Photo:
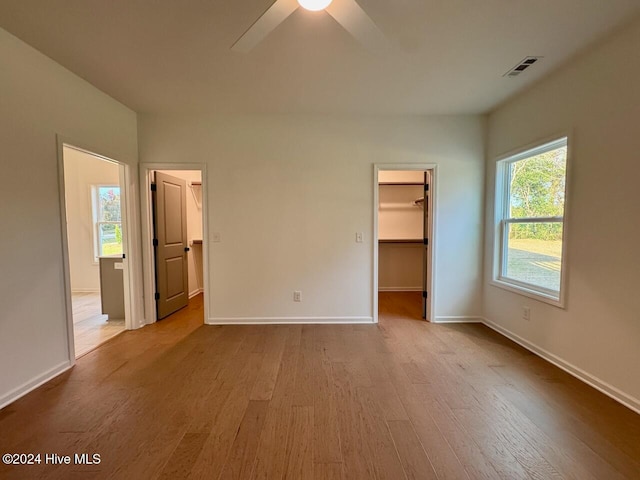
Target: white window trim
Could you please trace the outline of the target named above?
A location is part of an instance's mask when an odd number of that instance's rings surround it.
[[[570,174],[570,140],[568,134],[562,134],[521,148],[496,158],[494,227],[493,244],[492,275],[489,283],[496,287],[561,308],[566,308],[567,272],[567,233],[568,203],[568,190]],[[563,217],[541,217],[512,219],[508,217],[508,210],[509,206],[504,183],[506,178],[505,171],[510,164],[524,159],[534,155],[541,154],[561,147],[567,146],[565,182],[565,200]],[[505,223],[553,223],[559,221],[563,222],[562,253],[560,287],[559,294],[547,289],[502,276],[502,266],[505,260],[506,250],[503,248],[506,234]]]

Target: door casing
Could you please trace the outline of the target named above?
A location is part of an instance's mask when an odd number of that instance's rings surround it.
[[[209,288],[208,215],[207,210],[208,204],[206,164],[200,163],[140,163],[139,168],[140,186],[141,220],[142,256],[144,295],[144,320],[146,324],[156,323],[157,319],[155,296],[156,289],[154,253],[153,248],[153,218],[151,192],[152,172],[156,170],[197,170],[201,172],[202,187],[203,265],[204,311],[204,323],[209,324],[210,301]]]
[[[130,166],[117,160],[82,142],[57,135],[58,180],[59,186],[59,199],[61,219],[61,228],[65,305],[67,321],[67,340],[69,363],[75,365],[75,343],[71,291],[69,250],[66,208],[66,196],[64,172],[64,147],[72,148],[92,156],[118,165],[121,197],[121,205],[123,245],[125,256],[122,261],[123,265],[124,298],[125,310],[125,328],[129,330],[140,327],[138,311],[139,307],[136,292],[139,286],[134,274],[137,258],[135,218],[135,204],[133,197]]]
[[[373,255],[372,262],[373,266],[372,287],[372,314],[374,323],[378,323],[378,286],[379,254],[378,222],[379,198],[378,173],[382,171],[429,171],[431,175],[431,181],[429,197],[430,210],[428,230],[429,246],[429,253],[427,275],[427,288],[428,292],[427,303],[427,317],[430,322],[434,321],[436,299],[435,295],[436,285],[435,281],[437,240],[434,234],[437,230],[437,188],[438,184],[437,173],[437,164],[429,163],[401,163],[397,164],[373,164],[373,229],[372,233],[373,245]]]

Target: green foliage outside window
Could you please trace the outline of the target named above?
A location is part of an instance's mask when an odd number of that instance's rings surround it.
[[[120,197],[120,191],[119,187],[99,187],[100,216],[99,221],[106,222],[121,222]]]
[[[510,206],[509,218],[561,217],[564,215],[566,167],[566,147],[563,147],[522,160],[510,163],[510,196],[509,200]],[[562,223],[526,223],[510,230],[510,238],[519,239],[562,240]]]
[[[121,255],[123,250],[122,245],[121,212],[120,188],[116,186],[101,186],[97,188],[97,199],[98,203],[97,220],[98,245],[97,252],[97,256]]]

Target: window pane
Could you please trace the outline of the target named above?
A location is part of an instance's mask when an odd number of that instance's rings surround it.
[[[98,225],[99,249],[99,256],[120,255],[123,253],[122,247],[122,240],[121,225],[113,223],[109,224],[102,223]]]
[[[561,222],[553,223],[506,223],[507,233],[506,237],[507,248],[503,275],[514,280],[553,291],[559,293],[562,255],[562,230],[563,226]]]
[[[121,222],[120,199],[120,187],[99,187],[98,191],[99,203],[98,222]]]
[[[560,217],[564,215],[566,160],[566,146],[509,164],[509,209],[511,218],[539,217]]]

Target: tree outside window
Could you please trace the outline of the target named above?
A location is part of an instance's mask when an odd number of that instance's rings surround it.
[[[117,186],[99,186],[94,188],[95,195],[94,204],[94,210],[96,234],[96,257],[103,256],[119,255],[123,254],[122,239],[120,188]]]

